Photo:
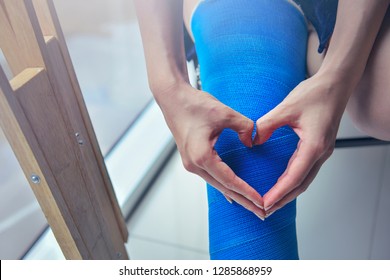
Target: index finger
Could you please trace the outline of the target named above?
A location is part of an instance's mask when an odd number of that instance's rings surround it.
[[[227,188],[235,192],[240,194],[246,198],[254,203],[258,208],[264,209],[263,199],[259,193],[252,187],[233,172],[233,170],[219,157],[214,150],[213,155],[210,159],[204,163],[204,169],[219,182]]]
[[[285,171],[281,176],[276,183],[263,197],[264,201],[264,206],[266,211],[270,209],[273,205],[279,201],[298,186],[302,183],[309,173],[312,168],[319,159],[320,155],[317,148],[313,145],[300,141],[298,148],[294,153]]]

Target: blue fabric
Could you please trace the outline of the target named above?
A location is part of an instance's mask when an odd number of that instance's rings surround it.
[[[338,4],[338,0],[293,0],[300,6],[304,13],[307,19],[312,23],[318,34],[319,42],[318,52],[321,54],[328,43],[331,36],[332,36],[335,24]]]
[[[280,103],[295,86],[305,78],[306,60],[307,29],[303,16],[295,7],[283,0],[206,0],[200,4],[193,15],[192,28],[195,40],[195,44],[200,66],[202,89],[210,93],[225,104],[255,121]],[[221,193],[208,185],[209,221],[209,246],[211,259],[298,259],[295,224],[296,206],[295,200],[275,213],[264,222],[240,205],[228,203]],[[289,159],[296,148],[298,138],[291,128],[284,127],[277,130],[265,144],[248,149],[240,142],[236,133],[228,129],[224,130],[216,144],[215,148],[221,157],[238,175],[263,195],[273,186],[286,167]]]
[[[326,47],[333,32],[335,24],[338,4],[338,0],[292,0],[299,5],[304,13],[305,17],[312,23],[317,32],[319,41],[318,52],[321,54]],[[190,61],[196,58],[196,54],[194,45],[191,38],[185,29],[185,34],[184,38],[186,55],[187,60]]]

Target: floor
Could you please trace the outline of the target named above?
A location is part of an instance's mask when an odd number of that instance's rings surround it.
[[[202,179],[184,170],[179,156],[176,151],[129,221],[128,225],[130,236],[127,246],[131,259],[208,259],[207,205],[205,186]]]
[[[390,220],[388,216],[390,212],[390,155],[390,147],[374,147],[338,149],[323,167],[319,174],[306,193],[299,198],[297,222],[300,259],[390,259]],[[202,179],[184,170],[178,153],[176,152],[154,184],[128,223],[130,236],[127,248],[132,259],[208,259],[207,205],[205,188]]]

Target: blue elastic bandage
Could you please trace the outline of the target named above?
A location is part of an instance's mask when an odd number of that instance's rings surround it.
[[[292,5],[284,0],[207,0],[200,3],[193,15],[191,24],[200,66],[202,88],[230,107],[255,121],[279,104],[298,83],[304,80],[306,71],[306,58],[307,28],[302,14]],[[208,185],[209,219],[209,246],[211,259],[298,259],[295,222],[296,206],[295,200],[272,215],[264,222],[238,204],[229,204],[220,192]],[[272,136],[265,144],[248,149],[240,142],[236,133],[228,128],[224,130],[216,144],[215,148],[220,156],[233,170],[236,174],[263,195],[273,186],[286,167],[289,159],[295,150],[299,139],[290,127],[282,127],[274,132]]]

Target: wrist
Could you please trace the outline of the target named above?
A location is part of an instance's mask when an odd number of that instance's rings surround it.
[[[344,78],[344,74],[337,71],[331,71],[327,69],[318,72],[313,76],[307,80],[309,85],[308,90],[313,93],[315,102],[319,101],[321,103],[328,104],[325,106],[330,106],[329,109],[333,112],[332,114],[340,113],[340,117],[344,111],[347,105],[349,99],[352,93],[354,88],[349,80],[349,76]]]
[[[194,90],[194,88],[190,85],[188,81],[182,80],[174,80],[169,82],[166,81],[163,83],[151,85],[150,83],[151,90],[156,101],[158,105],[159,105],[163,112],[173,106],[174,107],[179,108],[176,106],[182,106],[185,98],[188,94],[188,90]]]
[[[325,83],[331,88],[341,88],[343,92],[342,94],[348,97],[351,95],[357,84],[360,79],[360,75],[353,70],[348,68],[323,65],[316,74],[317,77]]]

